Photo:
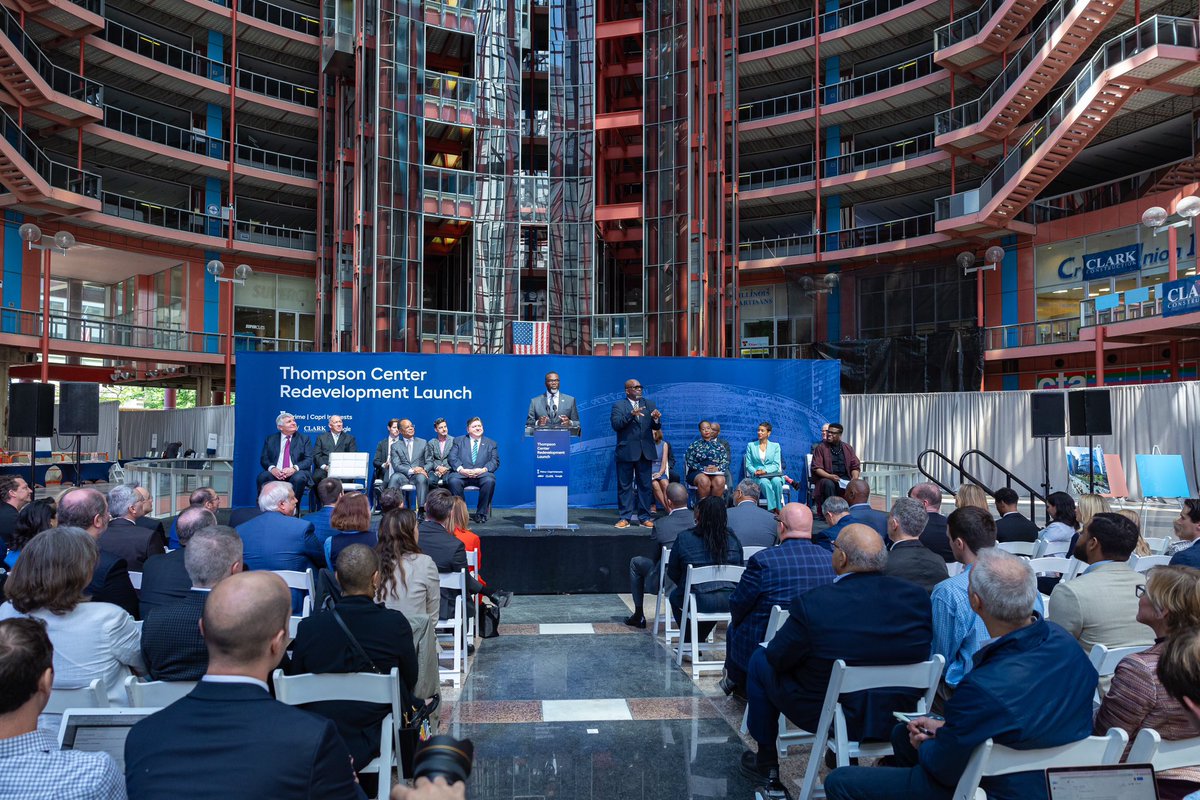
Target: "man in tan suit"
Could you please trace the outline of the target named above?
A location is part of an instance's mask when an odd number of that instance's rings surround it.
[[[1144,576],[1132,570],[1127,562],[1138,542],[1138,531],[1133,522],[1115,513],[1101,513],[1094,516],[1077,540],[1074,556],[1090,565],[1079,577],[1060,583],[1054,588],[1049,605],[1049,619],[1060,625],[1075,637],[1088,654],[1096,643],[1111,648],[1154,644],[1154,634],[1150,628],[1136,621],[1138,606],[1138,587],[1145,584]]]

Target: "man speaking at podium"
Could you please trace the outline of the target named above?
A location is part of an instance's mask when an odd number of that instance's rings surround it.
[[[550,427],[555,428],[569,427],[571,436],[581,436],[581,428],[575,398],[560,392],[560,379],[558,373],[550,372],[545,375],[546,392],[534,397],[530,402],[525,428],[525,436],[532,436],[536,428]]]

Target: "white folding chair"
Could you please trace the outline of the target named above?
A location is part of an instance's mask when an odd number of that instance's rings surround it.
[[[959,780],[953,795],[954,800],[987,800],[979,786],[981,779],[1028,771],[1043,771],[1049,768],[1109,765],[1118,763],[1129,737],[1122,729],[1113,728],[1104,736],[1092,736],[1063,746],[1030,750],[1017,750],[994,744],[990,738],[976,748]]]
[[[995,545],[1000,549],[1012,554],[1029,558],[1034,558],[1039,544],[1036,542],[1012,541],[1014,542],[1002,542]]]
[[[75,708],[108,708],[110,704],[106,689],[101,679],[92,679],[88,686],[74,689],[53,689],[43,714],[62,714],[66,709]]]
[[[474,613],[467,620],[468,626],[466,634],[466,641],[471,642],[476,638],[479,625],[481,599],[481,595],[474,595]],[[477,580],[479,579],[477,567],[478,567],[478,551],[466,551],[467,569],[468,573]]]
[[[745,567],[726,565],[695,567],[689,564],[685,581],[680,626],[680,631],[690,630],[690,641],[692,665],[692,678],[699,678],[700,672],[723,669],[725,642],[711,642],[711,649],[722,651],[722,657],[716,660],[700,661],[700,643],[698,639],[698,627],[700,622],[729,622],[731,618],[730,612],[703,613],[698,611],[695,595],[691,589],[701,584],[712,582],[722,582],[739,583]],[[681,667],[686,644],[681,633],[676,655],[676,664]]]
[[[380,756],[358,771],[379,774],[378,799],[385,800],[389,797],[392,784],[392,769],[396,770],[402,781],[405,777],[399,751],[400,746],[398,726],[401,720],[401,710],[398,668],[393,667],[388,675],[369,673],[311,674],[287,676],[280,669],[273,672],[273,682],[277,699],[285,704],[294,705],[328,701],[357,701],[390,705],[392,711],[383,719],[380,740]]]
[[[778,605],[774,605],[771,610],[763,641],[759,642],[759,647],[767,647],[784,622],[788,619],[790,613]],[[742,718],[741,733],[745,735],[748,731],[748,703]],[[780,718],[780,731],[785,730],[786,719],[781,713]]]
[[[1189,767],[1200,765],[1200,737],[1163,742],[1161,736],[1155,729],[1143,728],[1137,734],[1125,762],[1132,764],[1151,764],[1156,771]]]
[[[457,592],[452,618],[438,621],[436,625],[439,643],[449,641],[452,645],[451,651],[452,665],[449,669],[439,665],[439,674],[443,681],[449,679],[457,688],[466,670],[466,644],[465,640],[466,628],[465,610],[466,596],[465,569],[455,573],[441,573],[440,578],[441,589],[449,589]],[[439,651],[439,661],[443,655]]]
[[[1137,572],[1145,574],[1151,569],[1155,567],[1169,565],[1172,556],[1162,555],[1157,555],[1143,556],[1131,555],[1128,560],[1130,568]]]
[[[755,554],[768,548],[760,546],[743,546],[743,562],[746,563]]]
[[[167,706],[187,695],[198,683],[194,681],[156,681],[142,682],[135,676],[130,676],[125,679],[124,684],[130,707],[137,708],[159,708]]]
[[[1049,543],[1043,539],[1039,539],[1034,542],[1035,550],[1032,558],[1040,558],[1044,556]]]
[[[871,689],[894,688],[920,689],[924,692],[917,702],[916,713],[926,713],[931,705],[941,677],[945,662],[941,655],[935,655],[928,661],[903,665],[850,667],[841,659],[835,661],[826,693],[817,730],[812,734],[813,742],[802,785],[801,797],[810,798],[824,790],[818,784],[818,773],[824,761],[823,755],[827,749],[835,755],[838,767],[848,766],[851,758],[879,758],[893,753],[890,742],[860,743],[849,739],[844,711],[840,701],[842,695]]]
[[[1127,656],[1149,649],[1150,645],[1140,645],[1110,648],[1102,644],[1095,644],[1089,654],[1089,659],[1101,679],[1113,675],[1119,663]],[[1098,709],[1102,699],[1098,685],[1094,695],[1093,705],[1094,709]]]
[[[1074,577],[1074,572],[1078,565],[1076,560],[1058,556],[1045,556],[1031,559],[1029,564],[1035,575],[1049,575],[1060,574],[1062,581],[1067,581]]]
[[[311,599],[314,593],[314,578],[312,569],[305,571],[283,570],[271,570],[277,575],[283,579],[290,589],[306,592],[306,599],[310,600],[308,608],[311,610]],[[309,611],[304,611],[300,616],[307,616]]]
[[[329,453],[329,466],[327,477],[340,479],[344,490],[364,490],[370,477],[371,463],[371,453]]]
[[[659,589],[657,594],[652,634],[657,639],[660,619],[663,623],[663,641],[669,648],[673,639],[679,636],[679,629],[674,627],[673,616],[666,593],[666,568],[670,556],[671,548],[663,545],[659,565]],[[640,609],[634,609],[635,613]]]
[[[143,572],[137,571],[129,571],[129,575],[131,583],[134,589],[140,591],[142,583]]]

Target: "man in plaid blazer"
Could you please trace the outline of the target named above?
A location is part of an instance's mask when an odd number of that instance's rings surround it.
[[[747,666],[751,656],[764,637],[772,606],[778,605],[786,609],[796,597],[814,587],[832,583],[835,577],[829,552],[812,542],[813,517],[810,509],[801,503],[788,503],[782,507],[780,518],[780,544],[759,552],[748,560],[741,580],[730,598],[731,622],[728,633],[728,645],[725,665],[726,676],[720,684],[727,694],[744,690]]]

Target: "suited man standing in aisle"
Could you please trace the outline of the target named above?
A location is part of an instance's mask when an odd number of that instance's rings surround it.
[[[352,434],[344,432],[344,421],[340,415],[331,415],[328,420],[328,431],[320,435],[317,439],[314,449],[312,473],[312,483],[314,487],[327,476],[330,464],[330,454],[335,453],[353,453],[358,452],[356,440]],[[310,498],[310,510],[317,510],[317,498],[314,490]]]
[[[270,435],[265,440],[260,459],[263,471],[257,476],[256,489],[259,494],[265,485],[272,481],[284,481],[291,484],[297,498],[301,498],[309,482],[309,473],[313,464],[313,447],[311,441],[299,431],[295,416],[287,412],[281,412],[276,419],[278,433]]]
[[[452,470],[447,479],[449,490],[455,496],[464,497],[464,486],[478,486],[479,496],[475,512],[471,520],[481,525],[487,521],[495,488],[495,474],[500,464],[497,445],[495,441],[483,436],[484,428],[480,417],[471,417],[467,423],[467,434],[456,438],[449,459]]]
[[[643,388],[637,379],[625,381],[625,398],[612,405],[610,417],[611,426],[618,436],[615,454],[616,464],[619,520],[614,527],[625,528],[640,522],[645,527],[653,527],[649,510],[653,500],[651,481],[651,468],[657,453],[652,431],[661,429],[661,413],[653,402],[643,397]]]
[[[558,373],[550,372],[545,375],[546,392],[531,399],[525,426],[525,436],[532,436],[537,427],[568,427],[572,436],[580,436],[581,428],[575,398],[559,391],[561,381]]]

